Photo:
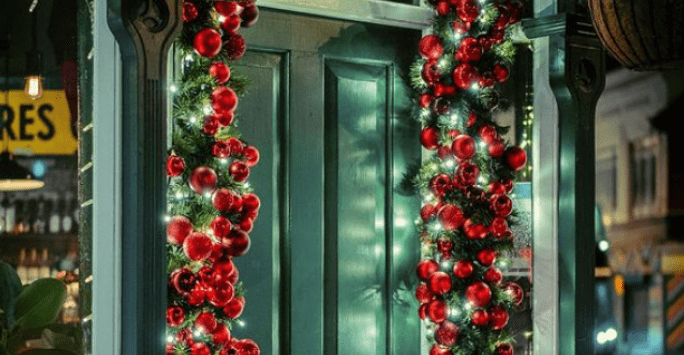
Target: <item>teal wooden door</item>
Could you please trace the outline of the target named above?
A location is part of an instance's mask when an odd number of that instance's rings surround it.
[[[419,203],[416,198],[407,196],[399,186],[409,164],[416,163],[420,157],[419,124],[410,118],[410,103],[405,80],[420,32],[264,11],[257,26],[242,32],[251,46],[239,69],[253,79],[249,95],[240,104],[240,124],[246,141],[259,147],[262,161],[252,172],[251,180],[262,200],[260,216],[252,234],[250,255],[237,261],[246,289],[245,328],[233,330],[235,337],[248,336],[260,342],[264,354],[300,355],[345,354],[349,355],[420,354],[420,327],[413,290],[417,282],[413,269],[419,257],[418,242],[413,223]]]

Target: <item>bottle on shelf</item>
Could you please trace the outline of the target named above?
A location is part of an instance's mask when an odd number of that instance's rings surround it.
[[[28,278],[27,261],[26,254],[26,250],[25,248],[21,248],[19,252],[18,264],[17,265],[16,271],[23,285],[27,284]]]
[[[27,283],[29,284],[39,278],[39,272],[40,264],[38,260],[38,253],[36,248],[32,248],[30,252],[30,260],[27,267]]]
[[[39,270],[39,278],[47,278],[51,276],[49,253],[48,248],[43,248],[42,253]]]
[[[60,209],[60,213],[62,214],[61,221],[61,231],[65,233],[71,232],[74,225],[71,211],[73,211],[73,209],[69,208],[68,210],[66,207],[66,200],[62,200],[64,208]]]
[[[73,225],[70,231],[70,232],[75,234],[79,232],[80,210],[80,208],[78,198],[73,198],[71,201],[71,205],[69,211],[72,212],[73,221]]]
[[[35,218],[32,227],[33,233],[41,235],[45,233],[45,228],[46,224],[45,219],[45,203],[41,197],[38,201],[37,206],[37,213],[35,214]]]
[[[53,204],[54,208],[52,208],[50,212],[49,223],[49,233],[54,234],[59,233],[60,231],[61,217],[60,219],[59,212],[60,208],[61,200],[57,203]]]
[[[0,233],[1,235],[4,231],[5,233],[5,209],[3,204],[1,202],[0,204]]]

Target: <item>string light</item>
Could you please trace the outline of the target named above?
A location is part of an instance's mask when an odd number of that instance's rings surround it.
[[[169,88],[170,92],[175,93],[178,91],[178,87],[175,85],[171,85]]]
[[[207,105],[205,106],[204,106],[203,110],[204,114],[208,115],[212,113],[212,109],[211,106]]]

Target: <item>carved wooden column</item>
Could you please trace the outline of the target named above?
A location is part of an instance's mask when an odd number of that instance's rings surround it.
[[[166,212],[166,179],[165,166],[167,134],[167,106],[166,81],[168,51],[182,26],[180,0],[108,0],[109,24],[119,43],[123,59],[122,126],[122,206],[123,226],[122,245],[122,316],[121,321],[122,355],[164,354],[165,314],[167,294],[165,228],[163,217]]]

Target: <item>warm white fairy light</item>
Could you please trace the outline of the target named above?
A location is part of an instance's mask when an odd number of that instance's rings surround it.
[[[164,221],[167,222],[168,222],[172,219],[171,218],[169,215],[165,215],[164,217]]]
[[[169,88],[170,92],[175,93],[178,91],[178,87],[175,85],[171,85]]]
[[[219,163],[222,165],[226,165],[228,163],[228,159],[226,158],[221,158],[220,160],[219,158]]]
[[[237,323],[240,327],[244,327],[246,326],[246,322],[243,320],[241,319],[237,321]]]
[[[430,109],[428,108],[423,108],[420,113],[421,119],[426,119],[430,117]]]
[[[448,310],[448,313],[450,318],[454,318],[459,317],[462,313],[462,311],[458,308],[454,307],[450,307]]]
[[[170,336],[167,336],[166,340],[169,344],[170,343],[174,342],[174,337],[169,335]]]
[[[480,89],[480,85],[476,82],[472,84],[471,89],[475,90],[479,90]]]
[[[205,106],[204,106],[203,110],[204,114],[208,115],[212,113],[212,109],[211,106],[207,105]]]
[[[208,199],[211,198],[212,194],[209,192],[207,192],[203,194],[204,197]]]
[[[447,169],[451,169],[455,167],[455,163],[454,159],[450,158],[447,158],[443,161],[442,166]]]
[[[197,123],[197,117],[195,116],[191,116],[189,119],[190,123],[194,124]]]
[[[184,197],[183,193],[179,191],[178,193],[177,191],[175,195],[176,199],[182,199]]]

